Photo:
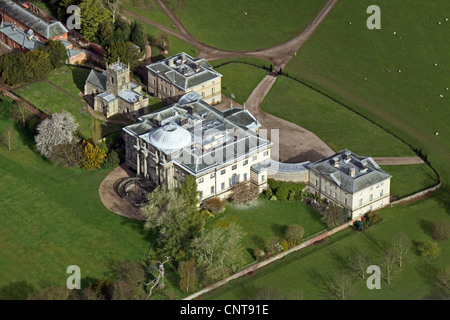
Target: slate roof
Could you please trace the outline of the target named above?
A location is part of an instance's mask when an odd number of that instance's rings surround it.
[[[29,50],[33,50],[39,48],[37,47],[42,46],[45,44],[34,36],[30,40],[27,34],[22,28],[18,27],[17,27],[15,31],[13,28],[13,24],[4,22],[4,27],[0,28],[0,33],[4,34],[4,35],[20,45],[20,46],[24,47]]]
[[[260,148],[269,147],[272,143],[240,124],[225,118],[222,112],[212,107],[203,100],[194,101],[181,105],[177,103],[139,118],[140,123],[123,128],[128,133],[143,139],[152,144],[150,137],[154,131],[167,125],[175,125],[186,130],[192,137],[191,142],[188,146],[176,150],[163,148],[158,148],[163,152],[172,156],[172,160],[179,166],[184,168],[195,175],[199,174],[218,166],[220,167],[228,163],[247,156]]]
[[[99,72],[93,69],[92,69],[86,81],[87,82],[96,87],[104,91],[106,91],[106,83],[107,79],[105,73],[106,72]]]
[[[359,156],[349,150],[345,149],[327,158],[315,162],[309,166],[312,171],[317,173],[330,180],[348,192],[352,194],[392,177],[391,175],[381,169],[375,161],[370,157]],[[353,177],[349,174],[351,169],[355,169],[355,174]]]
[[[35,32],[38,33],[47,39],[53,38],[60,35],[67,33],[68,31],[61,22],[48,22],[43,18],[36,15],[22,6],[12,1],[4,0],[0,0],[0,7],[3,11],[9,15],[22,23]]]
[[[113,94],[108,92],[104,92],[102,93],[97,95],[97,97],[101,98],[106,101],[109,102],[116,100],[118,98]]]
[[[194,58],[183,52],[147,66],[147,68],[181,89],[186,90],[213,79],[222,77],[222,75],[213,69],[206,59],[202,58]]]
[[[119,97],[130,103],[133,103],[139,100],[142,95],[134,91],[130,90],[125,90],[119,94]]]

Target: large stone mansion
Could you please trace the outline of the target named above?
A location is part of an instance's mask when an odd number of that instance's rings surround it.
[[[259,127],[257,120],[247,110],[238,109],[220,112],[206,102],[196,93],[189,93],[174,104],[156,112],[140,117],[138,123],[125,127],[123,131],[126,149],[126,163],[131,168],[141,177],[152,180],[156,185],[165,185],[169,188],[178,188],[188,175],[192,175],[196,178],[201,201],[214,197],[226,198],[235,184],[246,181],[253,183],[261,191],[267,187],[267,172],[263,170],[254,170],[254,166],[271,158],[271,142],[255,133]]]

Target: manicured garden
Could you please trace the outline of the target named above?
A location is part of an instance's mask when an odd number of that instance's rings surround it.
[[[226,211],[207,221],[206,228],[221,227],[226,227],[230,222],[235,222],[242,226],[247,234],[245,240],[245,247],[247,251],[246,259],[248,263],[254,261],[252,253],[254,248],[260,248],[264,249],[264,244],[267,239],[274,237],[280,240],[284,238],[286,228],[291,225],[299,225],[303,226],[305,231],[304,238],[308,237],[325,229],[325,225],[321,220],[321,215],[300,201],[271,201],[263,199],[259,199],[256,203],[247,207],[243,207],[229,202]]]

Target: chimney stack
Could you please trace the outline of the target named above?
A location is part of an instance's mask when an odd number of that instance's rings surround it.
[[[354,177],[356,173],[356,169],[353,165],[351,168],[350,166],[349,173],[350,177]]]
[[[336,167],[340,166],[339,165],[339,158],[338,157],[334,157],[333,160],[333,165]]]

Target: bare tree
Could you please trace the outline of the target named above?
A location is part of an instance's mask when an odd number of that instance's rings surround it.
[[[152,285],[147,296],[147,300],[151,295],[153,290],[156,286],[161,289],[165,288],[164,279],[165,270],[163,265],[169,261],[169,257],[166,257],[166,259],[164,262],[156,261],[156,262],[158,265],[158,275],[155,279],[145,285],[147,286]]]
[[[349,257],[349,267],[351,271],[359,275],[363,279],[365,279],[366,272],[367,268],[370,264],[369,260],[366,253],[362,250],[360,249],[356,249]]]
[[[409,251],[411,247],[411,243],[407,236],[403,233],[399,233],[394,240],[392,245],[392,249],[394,253],[396,259],[398,263],[400,268],[402,268],[405,257]]]
[[[118,13],[120,9],[120,6],[123,0],[104,0],[103,2],[106,8],[107,9],[111,12],[112,20],[113,23],[115,23],[115,20]]]
[[[345,274],[340,274],[340,275],[332,279],[330,279],[329,287],[330,293],[334,295],[336,297],[341,300],[345,300],[353,286],[353,283],[352,278]]]
[[[10,113],[10,117],[18,121],[21,126],[25,127],[27,119],[30,113],[30,112],[27,108],[22,100],[19,100],[15,101],[14,106]]]
[[[13,127],[10,125],[8,125],[2,132],[0,139],[1,139],[2,143],[6,146],[8,150],[11,150],[15,139],[15,133]]]
[[[395,267],[395,265],[397,261],[396,254],[392,248],[388,248],[384,253],[380,260],[380,265],[382,277],[384,278],[388,285],[390,284],[394,273]]]
[[[63,144],[68,144],[72,142],[74,138],[74,135],[78,127],[74,117],[67,111],[64,110],[60,113],[54,113],[51,118],[47,118],[40,123],[37,128],[38,133],[35,137],[35,140],[37,149],[44,157],[49,158],[53,153],[55,146]]]

